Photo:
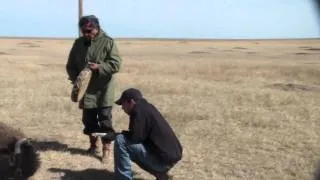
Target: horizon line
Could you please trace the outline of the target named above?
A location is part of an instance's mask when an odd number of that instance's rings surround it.
[[[320,37],[300,38],[175,38],[155,37],[113,37],[113,39],[124,40],[154,40],[165,41],[169,40],[176,41],[174,40],[181,41],[185,40],[190,41],[248,41],[275,40],[320,40]],[[35,39],[54,40],[74,40],[79,37],[78,36],[72,37],[61,37],[33,36],[0,36],[0,39]]]

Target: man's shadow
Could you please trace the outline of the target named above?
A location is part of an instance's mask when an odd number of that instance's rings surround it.
[[[54,151],[64,152],[68,152],[71,154],[75,154],[80,155],[93,157],[99,160],[100,162],[101,158],[96,154],[88,154],[86,149],[76,148],[72,148],[68,146],[68,145],[55,140],[51,141],[39,140],[31,140],[31,142],[38,151],[42,152],[51,150]]]
[[[65,174],[61,177],[61,180],[113,180],[114,178],[114,173],[107,170],[99,169],[87,169],[78,171],[74,170],[65,169],[57,168],[50,168],[49,171],[55,173],[61,173]],[[134,180],[143,180],[145,179],[138,178],[134,178]]]
[[[69,153],[71,154],[75,154],[79,155],[88,156],[92,157],[100,161],[102,160],[100,156],[97,155],[99,154],[88,154],[87,150],[86,149],[74,148],[67,148],[67,151],[71,152]]]

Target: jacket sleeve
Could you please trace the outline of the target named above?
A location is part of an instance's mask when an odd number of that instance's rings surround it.
[[[149,133],[150,127],[150,125],[146,116],[140,112],[137,112],[135,119],[132,121],[132,125],[129,130],[130,132],[131,130],[131,139],[133,143],[141,143],[146,140],[147,137]]]
[[[75,62],[76,58],[75,60],[76,54],[76,41],[75,41],[72,46],[71,50],[70,50],[66,66],[66,71],[69,77],[68,79],[72,81],[73,83],[76,80],[77,76],[77,72]]]
[[[108,77],[112,76],[112,74],[119,72],[122,61],[122,58],[120,57],[118,49],[116,45],[113,40],[110,40],[110,41],[107,46],[109,46],[105,49],[107,49],[106,55],[107,55],[103,62],[104,63],[101,63],[98,70],[99,74],[99,76],[103,76]]]

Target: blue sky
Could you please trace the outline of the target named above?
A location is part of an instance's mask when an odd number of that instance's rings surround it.
[[[311,0],[201,0],[94,0],[84,0],[84,14],[94,14],[99,17],[103,29],[109,34],[114,37],[144,37],[167,38],[213,38],[222,39],[287,38],[309,38],[320,37],[320,30],[315,8]],[[8,1],[2,0],[0,8],[0,20],[2,23],[0,31],[0,36],[26,36],[49,37],[76,37],[78,32],[77,26],[78,16],[78,0],[12,0]]]

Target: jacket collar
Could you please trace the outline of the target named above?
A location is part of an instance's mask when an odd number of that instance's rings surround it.
[[[98,35],[99,36],[97,36],[93,39],[91,40],[94,41],[95,41],[101,38],[102,37],[106,36],[106,33],[101,29],[100,28]]]

